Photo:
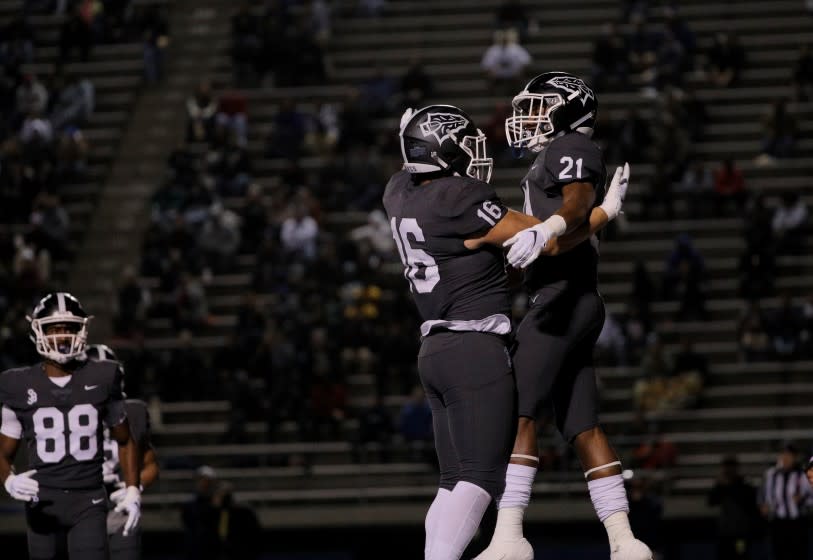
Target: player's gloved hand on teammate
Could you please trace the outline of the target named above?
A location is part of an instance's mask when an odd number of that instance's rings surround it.
[[[111,460],[104,461],[102,466],[103,480],[105,485],[114,485],[119,483],[120,479],[119,475],[115,470],[117,463]]]
[[[537,259],[550,239],[563,234],[566,229],[566,224],[562,216],[554,215],[543,222],[519,232],[503,243],[503,247],[511,247],[506,257],[512,267],[524,269]]]
[[[140,504],[141,492],[136,486],[129,486],[124,489],[112,493],[110,497],[113,502],[118,504],[115,508],[115,512],[126,512],[128,517],[123,530],[123,536],[128,536],[129,532],[137,526],[140,518]],[[116,496],[119,492],[124,493]]]
[[[607,215],[609,222],[613,220],[620,214],[626,194],[629,183],[630,170],[628,162],[622,167],[618,167],[615,172],[613,178],[605,196],[604,200],[599,206]]]
[[[4,486],[11,497],[17,500],[28,502],[38,500],[39,482],[31,477],[38,471],[34,470],[30,470],[17,475],[11,472],[5,481]]]

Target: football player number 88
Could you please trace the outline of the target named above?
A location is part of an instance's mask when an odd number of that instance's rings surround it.
[[[431,292],[440,279],[437,264],[433,257],[420,248],[414,247],[410,244],[410,237],[420,243],[425,241],[424,233],[414,218],[400,218],[400,224],[398,218],[392,217],[390,224],[394,239],[402,262],[405,268],[405,276],[410,283],[411,290],[422,294]]]
[[[57,463],[65,457],[67,448],[67,452],[78,461],[84,461],[92,459],[96,455],[97,447],[98,412],[96,408],[89,404],[74,405],[65,416],[59,409],[52,407],[39,408],[33,415],[33,422],[36,439],[37,454],[42,461],[48,463]],[[65,433],[65,420],[67,416],[68,433]]]

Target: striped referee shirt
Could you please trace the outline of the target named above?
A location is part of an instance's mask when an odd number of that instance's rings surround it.
[[[804,506],[813,498],[813,493],[805,474],[801,469],[794,469],[786,471],[775,466],[770,468],[765,472],[763,492],[763,499],[775,519],[783,519],[792,520],[797,519],[802,515]],[[799,497],[797,502],[795,496]]]

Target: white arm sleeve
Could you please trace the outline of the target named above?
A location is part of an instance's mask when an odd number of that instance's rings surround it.
[[[2,419],[0,422],[0,433],[8,437],[19,440],[22,435],[22,426],[13,410],[4,405],[2,407]]]

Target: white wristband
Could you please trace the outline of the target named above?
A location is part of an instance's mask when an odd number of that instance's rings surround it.
[[[563,217],[555,213],[542,223],[547,226],[553,237],[558,237],[562,235],[566,232],[567,228],[567,224]]]

